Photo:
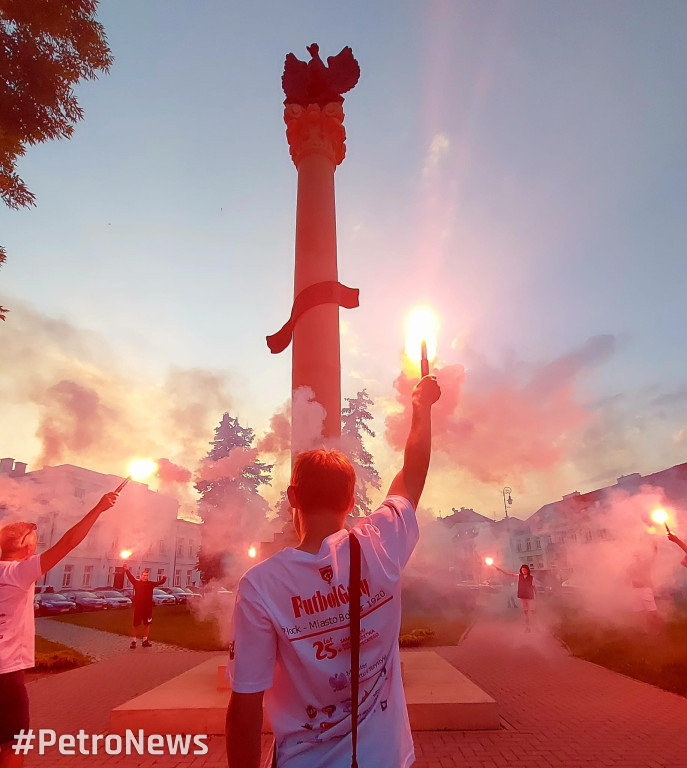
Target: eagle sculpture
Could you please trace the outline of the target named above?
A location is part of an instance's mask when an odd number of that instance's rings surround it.
[[[311,62],[302,62],[292,53],[287,54],[282,79],[282,86],[286,97],[284,104],[298,104],[306,108],[311,104],[318,104],[322,109],[329,102],[341,103],[345,100],[341,94],[350,90],[357,84],[360,74],[360,67],[353,55],[351,47],[346,46],[338,55],[327,58],[327,66],[320,57],[318,44],[312,44],[306,47],[311,56]]]

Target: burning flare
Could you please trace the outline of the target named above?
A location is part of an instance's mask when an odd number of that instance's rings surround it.
[[[127,473],[133,480],[141,481],[158,472],[158,466],[156,462],[151,459],[134,459],[129,462]]]
[[[491,557],[485,557],[485,559],[484,561],[487,566],[493,566],[494,562],[494,559]]]
[[[127,549],[120,551],[120,557],[125,560],[131,557],[132,553],[132,551]]]
[[[437,342],[438,318],[428,307],[417,307],[410,312],[406,321],[406,337],[405,352],[408,358],[419,365],[421,359],[422,343],[426,342],[428,359],[432,361],[436,358]]]
[[[664,525],[667,533],[671,533],[670,529],[667,522],[668,518],[668,513],[664,509],[660,508],[655,508],[651,514],[651,518],[655,523]]]
[[[257,554],[257,551],[255,546],[251,546],[248,550],[248,554],[250,558],[255,558]]]

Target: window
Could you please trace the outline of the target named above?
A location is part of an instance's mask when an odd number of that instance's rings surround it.
[[[73,569],[73,565],[69,564],[66,564],[63,571],[62,586],[64,588],[70,587],[72,578]]]
[[[518,542],[517,545],[517,550],[518,552],[522,552],[522,542]]]
[[[538,537],[535,541],[535,548],[538,550],[542,549],[541,548],[541,542],[539,538]]]
[[[110,566],[108,569],[107,584],[108,586],[112,586],[114,582],[114,574],[115,570],[114,566]]]
[[[173,586],[180,586],[181,576],[181,570],[179,569],[175,569],[174,574]]]
[[[193,571],[191,570],[187,570],[186,573],[186,586],[188,586],[192,584],[192,575]]]
[[[158,546],[160,555],[161,554],[165,554],[166,548],[166,547],[164,539],[161,539]]]
[[[177,540],[176,552],[178,556],[183,556],[184,540],[185,539],[181,538]]]
[[[586,532],[585,530],[585,540],[588,541],[592,541],[592,532],[591,530],[587,530]]]
[[[526,541],[526,549],[527,551],[531,551],[531,541],[532,540],[528,539]]]
[[[196,554],[196,543],[193,541],[189,541],[188,550],[188,556],[189,558],[193,558]]]
[[[165,576],[165,572],[164,569],[158,569],[157,574],[157,579],[158,581],[164,577]]]
[[[90,587],[92,584],[92,577],[94,566],[92,565],[85,565],[84,567],[83,580],[82,585],[85,587]]]

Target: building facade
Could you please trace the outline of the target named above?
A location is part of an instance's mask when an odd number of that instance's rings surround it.
[[[123,489],[116,505],[102,514],[84,541],[61,562],[39,580],[38,584],[52,587],[56,590],[64,588],[95,588],[113,585],[116,568],[127,561],[133,575],[138,576],[147,567],[153,580],[166,576],[168,585],[187,586],[200,586],[200,577],[196,569],[201,524],[178,518],[179,506],[175,498],[152,491],[145,484],[132,481]],[[103,474],[72,465],[63,465],[27,472],[26,464],[6,458],[0,460],[0,479],[10,482],[16,491],[14,500],[0,496],[0,525],[13,520],[26,520],[37,524],[39,553],[50,547],[106,493],[115,489],[124,478]]]

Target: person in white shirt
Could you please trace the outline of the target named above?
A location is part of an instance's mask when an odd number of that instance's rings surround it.
[[[17,755],[12,748],[16,734],[29,727],[28,697],[24,681],[24,670],[34,667],[35,661],[34,586],[37,579],[57,564],[84,539],[102,512],[113,506],[117,499],[117,493],[108,493],[75,525],[53,546],[39,555],[35,554],[37,547],[37,527],[34,523],[12,522],[0,528],[0,768],[17,768],[23,764],[23,755]]]
[[[239,582],[227,673],[232,689],[225,725],[229,768],[258,768],[264,703],[275,736],[276,764],[281,768],[348,768],[351,764],[351,641],[348,608],[350,561],[349,536],[343,525],[354,504],[355,472],[348,458],[340,452],[321,449],[298,455],[287,492],[300,545],[285,549],[247,571]],[[431,407],[441,396],[436,378],[425,375],[413,390],[411,426],[404,453],[404,463],[379,510],[357,522],[353,530],[361,548],[359,696],[357,750],[361,766],[380,768],[407,768],[415,759],[400,671],[399,647],[401,573],[416,544],[419,535],[415,512],[426,478],[431,454]]]

